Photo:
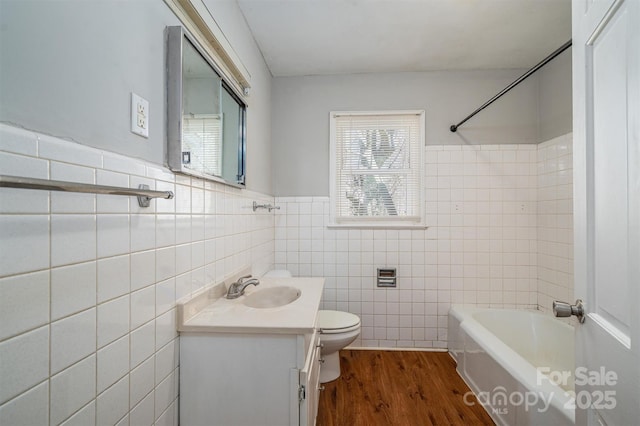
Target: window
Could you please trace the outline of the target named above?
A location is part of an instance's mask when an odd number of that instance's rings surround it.
[[[422,155],[424,143],[424,111],[373,111],[369,112],[332,112],[330,116],[331,158],[331,226],[372,227],[424,227],[424,211],[422,199]]]

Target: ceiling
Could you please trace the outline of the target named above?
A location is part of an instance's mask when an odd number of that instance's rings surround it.
[[[530,68],[571,38],[571,0],[237,0],[239,5],[273,75],[286,76],[406,71],[492,69],[501,68]]]

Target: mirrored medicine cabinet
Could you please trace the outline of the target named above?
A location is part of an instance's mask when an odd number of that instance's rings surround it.
[[[170,170],[220,182],[238,187],[245,187],[246,142],[246,105],[232,87],[222,77],[215,64],[196,41],[180,26],[167,27],[167,80],[168,164]]]

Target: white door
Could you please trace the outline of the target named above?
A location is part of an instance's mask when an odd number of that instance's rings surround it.
[[[574,171],[575,295],[585,301],[586,321],[576,327],[576,424],[637,425],[640,418],[640,0],[573,0]]]

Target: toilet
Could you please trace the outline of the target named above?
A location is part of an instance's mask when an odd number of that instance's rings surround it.
[[[324,361],[320,370],[320,383],[326,383],[335,380],[340,376],[340,366],[339,351],[351,343],[359,336],[361,327],[360,318],[356,315],[347,312],[331,310],[319,310],[318,315],[318,327],[320,331],[321,356]],[[286,270],[273,270],[266,273],[263,277],[292,277],[291,273]]]
[[[360,318],[356,315],[346,312],[330,310],[320,310],[318,314],[318,327],[320,330],[321,355],[324,360],[320,370],[320,382],[324,383],[332,381],[336,379],[340,376],[340,366],[339,351],[354,341],[360,335]]]

